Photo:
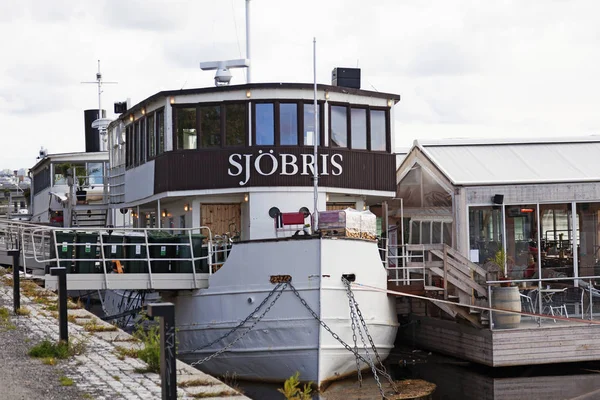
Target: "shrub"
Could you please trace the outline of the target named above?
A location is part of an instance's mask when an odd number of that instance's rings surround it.
[[[278,391],[284,395],[287,400],[311,400],[311,388],[312,382],[305,384],[302,390],[298,387],[300,383],[299,378],[299,372],[297,372],[285,381],[283,389],[278,389]]]

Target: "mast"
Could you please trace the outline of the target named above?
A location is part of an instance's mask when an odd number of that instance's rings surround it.
[[[319,134],[318,129],[318,117],[317,96],[316,51],[316,39],[314,36],[313,41],[313,62],[314,100],[314,127],[313,142],[314,146],[313,150],[314,168],[313,172],[314,190],[314,206],[313,217],[314,221],[313,232],[318,229],[318,159],[317,155]]]
[[[246,58],[247,60],[251,60],[250,54],[251,50],[250,41],[250,0],[246,0]],[[249,61],[247,68],[247,84],[252,82],[251,81],[251,68],[250,63]]]

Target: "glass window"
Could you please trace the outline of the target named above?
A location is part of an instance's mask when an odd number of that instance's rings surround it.
[[[480,207],[469,207],[469,240],[471,260],[481,265],[485,264],[486,262],[494,257],[498,250],[502,249],[502,232],[503,228],[502,211],[499,207],[487,206]]]
[[[246,112],[246,103],[241,103],[239,104],[229,104],[225,105],[225,136],[226,146],[243,146],[246,142],[246,123],[247,119]]]
[[[505,207],[506,231],[506,256],[507,272],[508,276],[514,279],[531,278],[538,278],[537,261],[537,233],[538,225],[535,205],[510,205]]]
[[[366,119],[366,109],[351,108],[351,145],[353,149],[367,149],[367,143],[366,126],[367,128]]]
[[[176,131],[177,143],[177,149],[197,149],[196,116],[196,108],[184,108],[182,109],[176,109],[177,133]]]
[[[140,140],[140,164],[141,164],[145,163],[146,159],[147,147],[147,132],[145,126],[146,128],[146,119],[142,119],[140,122],[140,136],[139,134]]]
[[[157,154],[161,154],[165,151],[164,128],[164,113],[163,111],[159,111],[156,115],[156,122],[158,138],[158,149]]]
[[[221,115],[220,106],[203,106],[199,108],[201,121],[202,143],[202,147],[221,147]]]
[[[298,145],[298,123],[297,104],[280,104],[280,145]]]
[[[149,158],[153,158],[156,154],[156,143],[155,128],[155,124],[154,115],[150,115],[147,120],[148,142],[148,156]]]
[[[89,177],[89,184],[92,185],[102,185],[103,183],[103,163],[88,163],[87,168],[87,174]]]
[[[257,103],[255,108],[256,112],[255,118],[256,122],[256,145],[260,146],[263,145],[274,145],[274,105],[271,103]]]
[[[139,121],[134,123],[134,165],[139,165],[140,157],[140,151],[139,153],[140,147],[140,138],[139,125]]]
[[[370,149],[374,151],[386,151],[386,124],[385,111],[381,110],[372,110],[370,113],[371,145]]]
[[[348,147],[348,143],[347,136],[348,138],[347,123],[347,107],[341,106],[331,106],[331,137],[332,141],[331,146],[334,147]]]
[[[304,130],[303,134],[304,140],[304,145],[314,145],[313,139],[316,135],[318,146],[320,143],[320,137],[318,126],[321,124],[318,122],[317,128],[315,134],[314,108],[314,104],[304,104]],[[320,120],[320,106],[317,110],[317,121],[321,121]]]

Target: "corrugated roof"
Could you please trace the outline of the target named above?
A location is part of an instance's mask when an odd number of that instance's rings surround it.
[[[415,145],[419,147],[430,159],[456,185],[467,185],[579,182],[586,181],[600,181],[600,137],[587,137],[585,138],[553,139],[505,140],[476,141],[472,140],[454,140],[430,142],[415,141]]]

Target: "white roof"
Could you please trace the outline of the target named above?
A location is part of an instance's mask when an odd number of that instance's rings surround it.
[[[415,141],[414,146],[419,147],[438,168],[456,185],[522,184],[527,183],[550,183],[600,181],[600,136],[590,136],[585,138],[517,140],[513,139],[485,140]]]

